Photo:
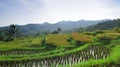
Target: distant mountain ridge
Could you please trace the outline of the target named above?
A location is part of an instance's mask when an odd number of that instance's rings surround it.
[[[106,30],[114,28],[120,28],[120,19],[116,19],[112,20],[104,21],[103,23],[99,23],[94,25],[91,25],[86,28],[87,31],[91,31],[100,30]]]
[[[53,24],[51,24],[47,22],[46,22],[42,24],[33,24],[21,25],[17,25],[18,29],[25,35],[31,35],[39,33],[47,32],[51,32],[55,30],[57,30],[57,28],[61,28],[62,32],[69,31],[73,31],[75,29],[82,27],[86,27],[92,25],[93,25],[104,22],[104,21],[108,21],[106,20],[94,20],[96,21],[90,20],[81,20],[77,21],[61,21],[57,23]],[[0,30],[4,30],[8,28],[8,26],[4,27],[0,27]]]

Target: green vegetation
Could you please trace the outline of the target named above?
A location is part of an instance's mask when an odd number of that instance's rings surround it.
[[[108,30],[98,30],[91,32],[84,32],[83,33],[82,28],[80,32],[75,32],[68,34],[60,34],[62,33],[42,35],[35,36],[23,37],[16,38],[14,37],[15,31],[15,27],[12,31],[14,30],[14,33],[11,33],[11,37],[9,36],[9,37],[10,38],[14,39],[9,41],[0,40],[0,67],[42,67],[40,66],[47,67],[92,67],[90,66],[97,67],[108,67],[112,66],[116,67],[120,65],[120,53],[119,55],[120,47],[120,31],[119,33],[120,28],[115,28]],[[59,33],[61,30],[59,27],[58,29]],[[6,38],[7,36],[3,38]],[[2,34],[2,32],[0,33],[1,34]]]
[[[100,66],[105,67],[118,67],[120,64],[120,54],[119,53],[120,49],[120,45],[117,45],[119,46],[115,46],[114,49],[113,47],[109,57],[105,58],[106,59],[101,59],[97,60],[91,59],[90,60],[86,62],[82,62],[78,64],[75,66],[73,67],[83,67],[90,66],[94,66],[98,67],[96,66],[102,67]]]
[[[86,30],[89,31],[104,30],[109,30],[114,28],[118,28],[119,30],[120,24],[120,19],[113,19],[115,20],[104,21],[106,22],[95,24],[97,25],[92,25],[87,27]],[[115,31],[118,32],[120,31]]]

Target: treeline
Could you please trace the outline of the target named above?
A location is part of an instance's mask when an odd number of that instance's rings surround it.
[[[51,32],[45,32],[39,33],[39,30],[37,34],[33,34],[31,35],[23,33],[24,32],[20,30],[22,29],[18,26],[14,24],[9,25],[8,27],[4,27],[1,31],[0,29],[0,41],[4,41],[8,42],[9,41],[13,41],[15,37],[16,38],[23,37],[27,37],[34,36],[35,37],[40,35],[44,36],[43,35],[53,34],[57,34],[61,33],[62,29],[59,27],[55,30]]]
[[[15,35],[17,35],[18,29],[16,26],[16,25],[13,24],[11,25],[6,29],[2,31],[0,31],[0,41],[7,41],[5,42],[10,41],[14,40],[14,38],[18,36]]]
[[[90,31],[103,30],[109,30],[113,28],[120,28],[120,19],[116,19],[112,20],[109,20],[102,23],[99,23],[95,25],[88,26],[86,29],[86,31]]]
[[[13,25],[7,26],[9,27],[5,27],[1,29],[0,30],[0,42],[1,40],[6,41],[10,41],[14,40],[14,38],[22,37],[37,36],[41,35],[54,34],[58,34],[63,32],[64,30],[59,27],[55,29],[55,30],[51,32],[47,31],[42,32],[38,31],[34,33],[33,32],[30,36],[29,32],[28,34],[24,33],[24,31],[28,32],[26,31],[28,30],[21,30],[21,28],[17,25],[11,24]],[[75,29],[73,30],[81,33],[85,31],[89,31],[104,30],[109,30],[115,28],[119,28],[120,26],[120,19],[113,19],[115,20],[110,20],[102,22],[103,23],[97,23],[99,24],[89,26],[85,28],[79,27],[81,28]],[[30,27],[31,29],[34,27]],[[32,32],[35,30],[31,31]]]

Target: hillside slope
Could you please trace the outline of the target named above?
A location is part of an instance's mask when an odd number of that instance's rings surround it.
[[[116,28],[120,27],[120,19],[114,19],[116,20],[111,20],[103,22],[104,23],[99,23],[95,25],[88,26],[86,29],[88,31],[103,30],[106,30],[114,28]]]

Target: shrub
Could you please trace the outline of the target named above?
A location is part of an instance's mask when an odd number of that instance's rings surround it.
[[[120,43],[120,39],[118,40],[113,40],[112,39],[111,44],[119,45]]]
[[[70,42],[74,39],[72,37],[68,37],[67,40],[69,42]]]
[[[56,31],[54,31],[50,34],[58,34],[59,32],[55,30]]]
[[[31,40],[28,41],[29,43],[33,41]]]
[[[44,36],[41,41],[41,45],[44,46],[46,46],[46,40]]]
[[[4,40],[6,42],[13,41],[14,39],[10,37],[5,37]]]
[[[93,32],[92,35],[95,36],[98,34],[95,32]]]
[[[105,33],[101,30],[97,30],[96,33],[98,34],[100,34]]]
[[[4,35],[3,31],[0,31],[0,41],[3,41],[4,40],[4,36],[3,33]]]
[[[51,44],[46,44],[45,48],[48,50],[50,49],[54,49],[58,46]]]
[[[90,32],[85,32],[82,34],[87,35],[92,35],[92,33]]]
[[[106,33],[106,35],[108,35],[113,39],[119,39],[120,38],[120,34],[118,33]]]
[[[67,40],[71,45],[76,45],[76,41],[71,37],[68,37]]]
[[[113,30],[116,32],[120,33],[120,28],[114,28]]]
[[[3,41],[4,39],[4,37],[2,36],[0,36],[0,41]]]
[[[117,36],[117,39],[120,39],[120,36]]]
[[[104,33],[102,30],[98,30],[94,32],[92,32],[93,37],[94,36],[96,36],[96,35]]]
[[[110,44],[110,43],[112,39],[110,36],[104,35],[98,35],[98,37],[97,35],[95,39],[94,37],[94,41],[99,42],[103,44]]]

